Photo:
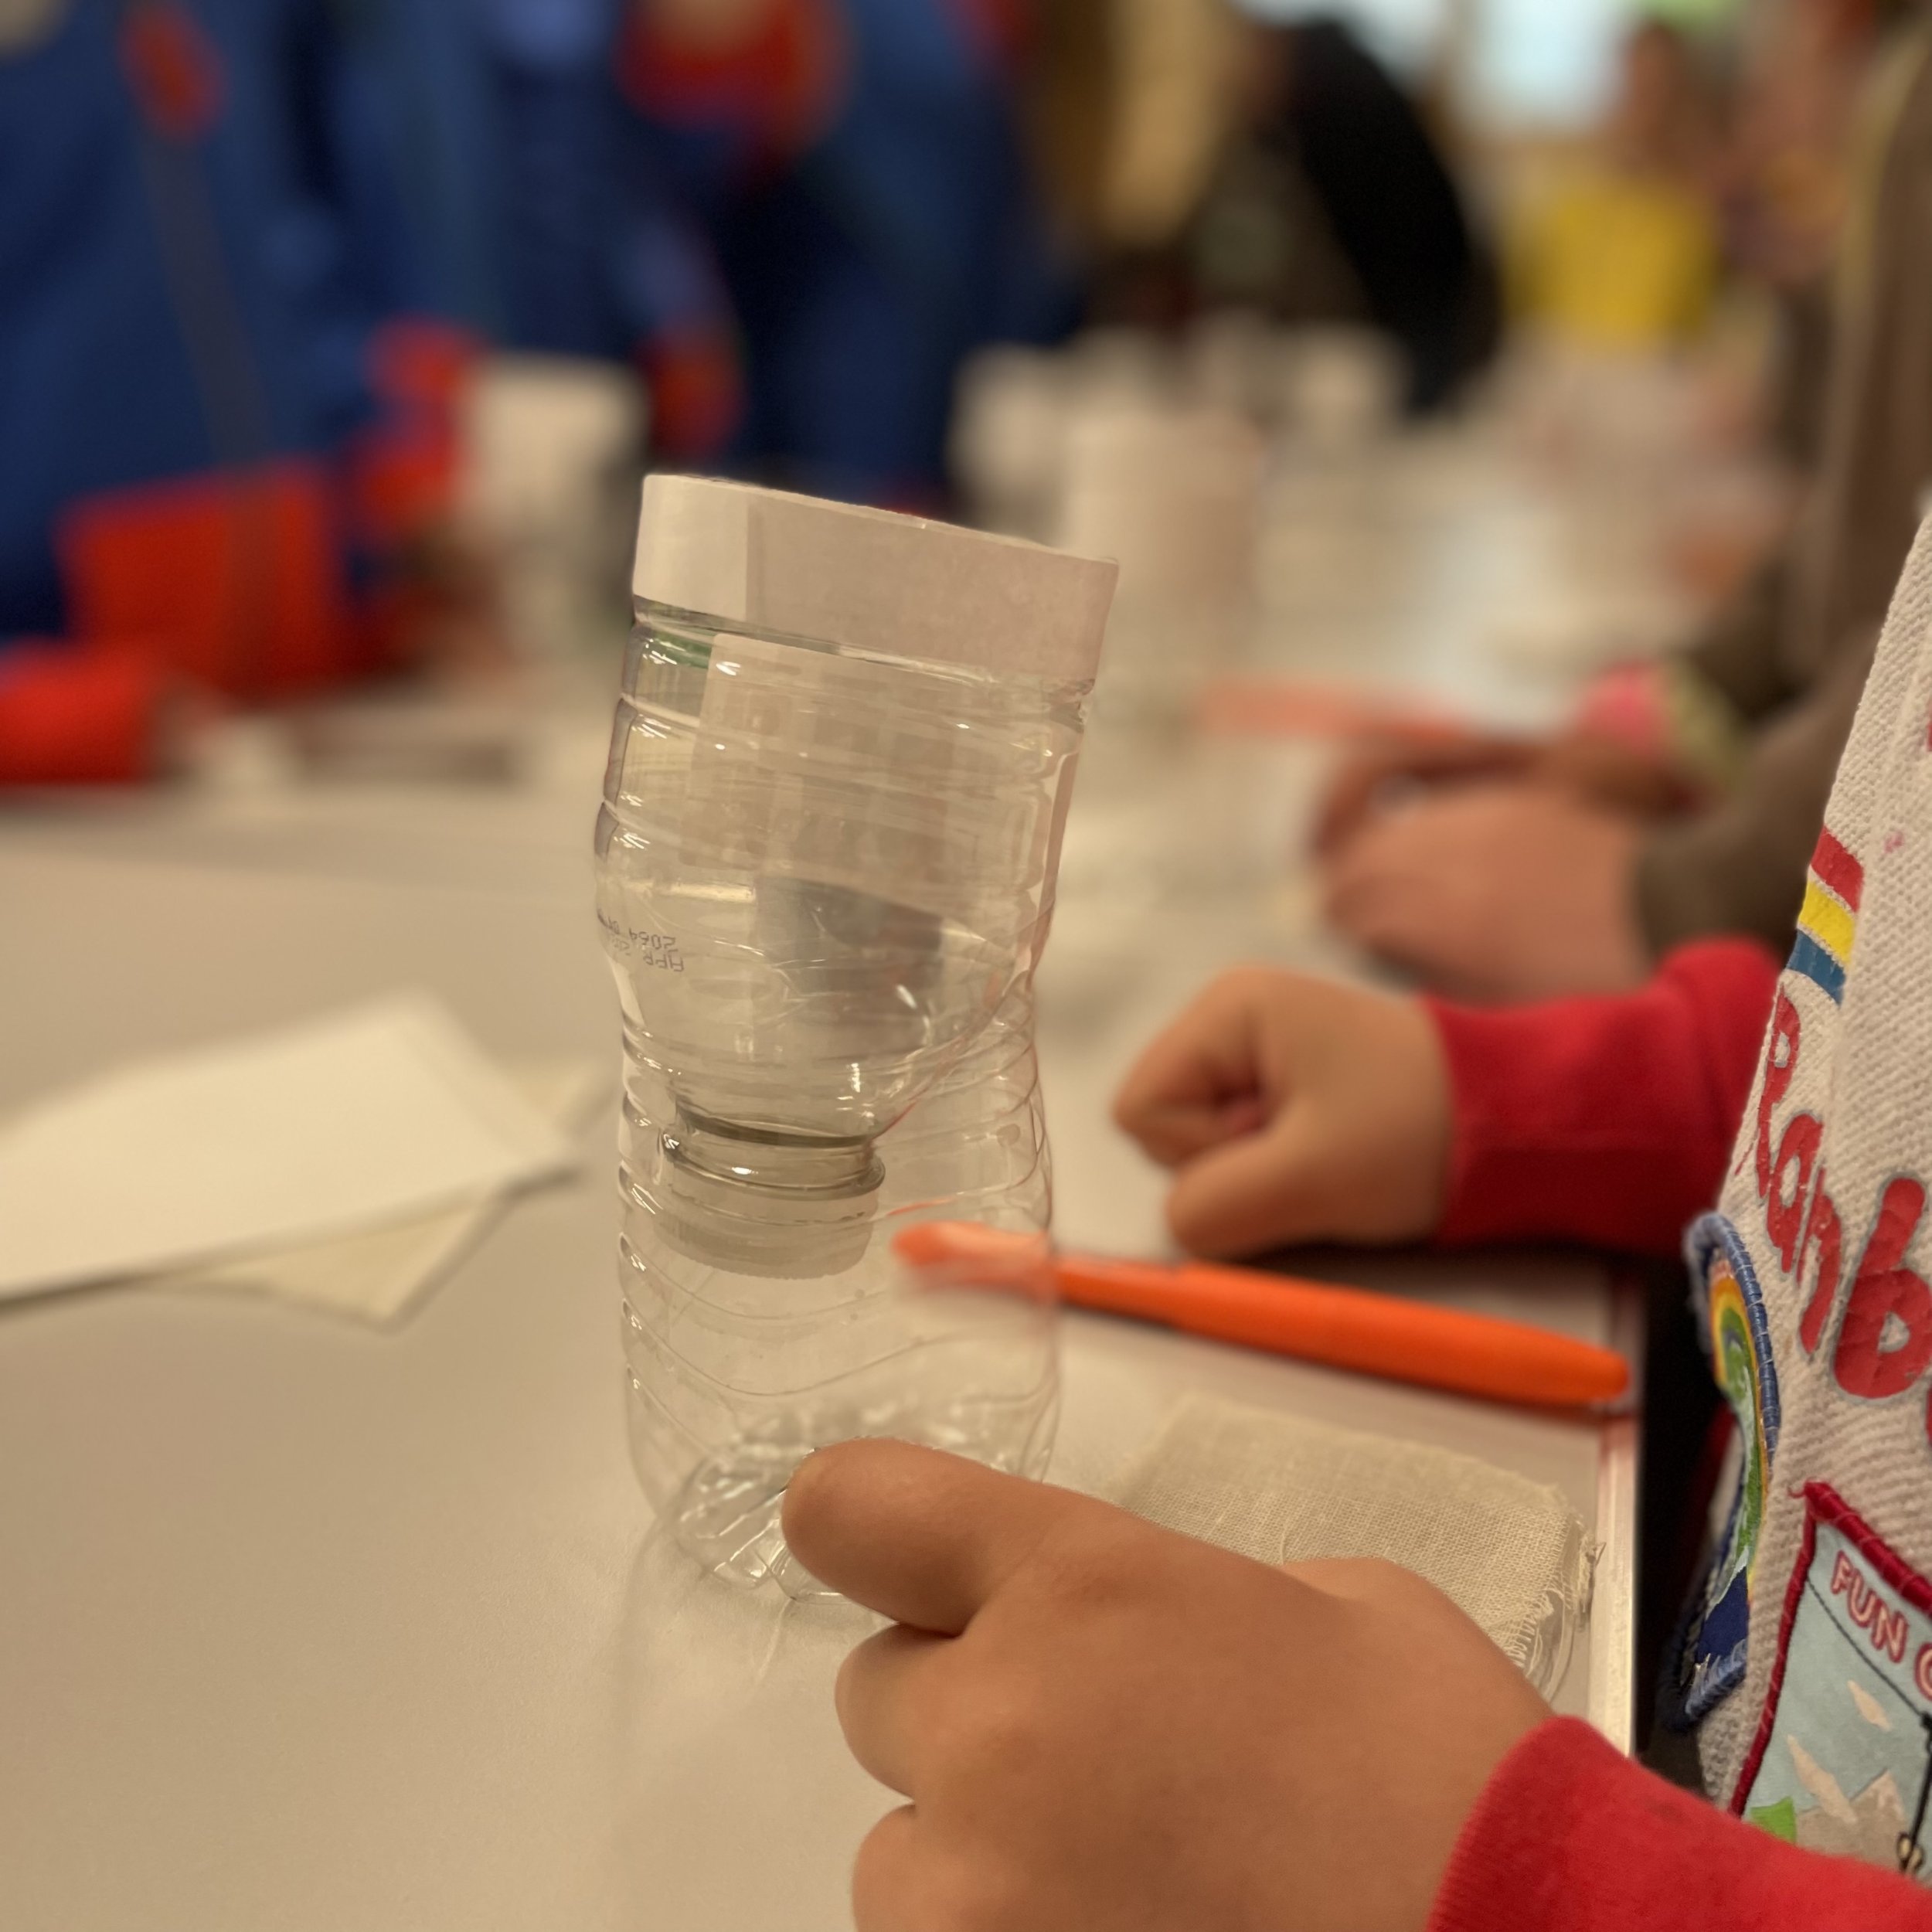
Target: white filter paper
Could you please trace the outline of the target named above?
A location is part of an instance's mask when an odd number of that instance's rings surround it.
[[[575,1164],[568,1138],[525,1098],[439,1004],[423,995],[400,995],[279,1031],[125,1066],[45,1100],[0,1129],[0,1298],[19,1297],[187,1267],[391,1225],[562,1174]]]
[[[143,1277],[138,1285],[145,1292],[218,1292],[284,1303],[313,1312],[385,1327],[403,1321],[481,1243],[506,1210],[507,1196],[499,1192],[421,1217],[285,1250],[253,1252],[179,1271]],[[513,1063],[505,1070],[519,1091],[539,1112],[574,1138],[604,1103],[609,1085],[604,1070],[590,1063],[569,1061]]]

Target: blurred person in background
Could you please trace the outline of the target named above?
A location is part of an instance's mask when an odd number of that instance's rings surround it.
[[[1219,57],[1220,127],[1197,195],[1175,223],[1176,239],[1125,265],[1130,294],[1115,302],[1146,315],[1160,304],[1146,292],[1178,277],[1183,291],[1165,292],[1166,321],[1182,320],[1188,309],[1233,304],[1261,309],[1285,321],[1363,321],[1390,339],[1406,365],[1406,407],[1421,415],[1448,403],[1492,355],[1500,338],[1501,304],[1496,268],[1458,183],[1444,144],[1420,104],[1340,19],[1316,19],[1284,25],[1235,19],[1218,4],[1211,11],[1230,16],[1230,43]]]
[[[675,189],[697,215],[718,263],[743,345],[727,459],[734,468],[820,493],[908,507],[934,503],[943,492],[945,436],[954,374],[969,350],[992,339],[1049,339],[1072,322],[1075,291],[1049,233],[1021,137],[1016,89],[1032,22],[1030,0],[631,0],[619,64],[624,88]]]
[[[246,702],[291,699],[389,666],[483,667],[497,655],[486,592],[446,536],[456,456],[454,403],[471,350],[464,335],[400,310],[362,218],[381,200],[370,59],[349,10],[314,0],[11,0],[0,16],[0,406],[8,455],[0,474],[0,784],[138,779],[165,764],[179,695],[194,689]]]
[[[1889,595],[1915,531],[1932,468],[1932,262],[1923,216],[1932,199],[1932,30],[1921,5],[1900,6],[1876,55],[1862,104],[1849,208],[1837,257],[1832,347],[1821,455],[1800,523],[1769,566],[1688,651],[1669,661],[1608,673],[1564,734],[1541,744],[1472,736],[1422,753],[1366,750],[1337,778],[1318,835],[1331,917],[1370,951],[1444,987],[1483,998],[1512,999],[1634,985],[1672,946],[1704,934],[1755,934],[1779,950],[1789,942],[1834,765],[1845,739]]]
[[[1782,0],[1762,19],[1741,94],[1723,177],[1726,257],[1739,274],[1771,298],[1776,318],[1776,359],[1767,423],[1774,450],[1807,475],[1821,457],[1832,308],[1832,264],[1851,191],[1858,101],[1883,23],[1872,0]]]
[[[357,226],[390,302],[404,310],[438,314],[503,350],[631,366],[652,393],[654,440],[662,457],[693,462],[717,458],[735,426],[742,403],[739,342],[729,295],[700,227],[672,193],[623,94],[617,52],[627,17],[625,0],[382,0],[356,12],[357,81],[373,125],[375,165],[355,182]]]
[[[1660,22],[1645,22],[1630,35],[1623,49],[1617,95],[1591,158],[1535,202],[1511,241],[1509,263],[1512,306],[1520,321],[1565,344],[1594,351],[1643,352],[1679,345],[1695,337],[1706,321],[1719,275],[1719,231],[1713,192],[1719,136],[1713,98],[1685,35]]]
[[[1499,338],[1500,309],[1495,266],[1477,233],[1440,144],[1415,102],[1340,20],[1318,19],[1259,33],[1250,100],[1256,140],[1291,165],[1318,205],[1333,243],[1357,285],[1369,319],[1395,342],[1408,364],[1407,408],[1422,414],[1444,404],[1493,354]]]

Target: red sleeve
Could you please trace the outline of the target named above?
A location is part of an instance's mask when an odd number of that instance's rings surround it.
[[[1480,1010],[1429,1001],[1447,1060],[1457,1119],[1448,1202],[1438,1239],[1449,1245],[1529,1239],[1571,1240],[1641,1253],[1675,1253],[1685,1225],[1714,1202],[1750,1089],[1778,971],[1774,959],[1755,941],[1733,938],[1696,943],[1673,952],[1648,985],[1632,994],[1573,998],[1514,1009]]]
[[[1869,1865],[1803,1851],[1733,1818],[1628,1763],[1582,1723],[1560,1719],[1544,1725],[1522,1742],[1493,1777],[1464,1829],[1436,1901],[1429,1932],[1932,1932],[1932,1898],[1917,1885]]]

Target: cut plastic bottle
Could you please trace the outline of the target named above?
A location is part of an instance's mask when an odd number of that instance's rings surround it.
[[[633,1455],[645,1494],[680,1542],[708,1567],[738,1581],[813,1588],[784,1552],[777,1515],[792,1469],[816,1447],[885,1434],[930,1444],[1031,1475],[1044,1469],[1057,1413],[1057,1369],[1047,1242],[1052,1188],[1032,1040],[1032,976],[1049,924],[1059,850],[1114,577],[1113,566],[934,523],[697,478],[652,477],[646,488],[635,583],[638,617],[619,702],[597,838],[597,914],[622,999],[626,1068],[620,1158],[624,1332]],[[988,1283],[896,1260],[893,1231],[932,1218],[973,1220],[1032,1240],[1039,1260]]]

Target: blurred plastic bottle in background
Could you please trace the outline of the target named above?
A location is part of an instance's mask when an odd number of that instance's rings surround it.
[[[630,516],[642,462],[646,398],[628,370],[587,360],[525,355],[493,356],[481,366],[465,399],[464,429],[468,454],[461,502],[466,529],[488,546],[502,571],[508,622],[521,655],[549,663],[622,638]]]
[[[1372,330],[1346,325],[1304,325],[1284,332],[1278,376],[1286,427],[1293,443],[1313,459],[1333,464],[1359,460],[1386,440],[1400,423],[1403,383],[1400,358],[1386,339]]]
[[[1254,624],[1265,451],[1260,435],[1244,418],[1223,410],[1122,400],[1104,396],[1090,399],[1073,413],[1053,540],[1075,551],[1120,558],[1121,572],[1106,664],[1097,694],[1097,721],[1111,731],[1125,726],[1129,764],[1144,764],[1145,733],[1179,737],[1192,725],[1203,686],[1237,659]]]
[[[1150,331],[1111,327],[1087,331],[1062,349],[1046,350],[1002,343],[978,351],[963,364],[957,378],[948,456],[952,475],[976,524],[1000,532],[1054,541],[1066,482],[1069,440],[1080,420],[1094,414],[1139,413],[1173,409],[1179,403],[1177,361],[1164,340]]]
[[[1019,345],[1001,345],[978,351],[963,364],[957,381],[948,454],[949,466],[975,521],[988,529],[1016,536],[1038,536],[1049,529],[1063,466],[1068,415],[1080,381],[1070,357],[1062,353]]]
[[[1112,566],[949,526],[702,479],[655,476],[646,484],[635,583],[638,619],[620,699],[597,838],[598,915],[622,1001],[627,1071],[621,1142],[621,1267],[633,1454],[646,1494],[681,1543],[708,1566],[740,1581],[813,1588],[784,1551],[777,1509],[792,1468],[816,1446],[862,1434],[919,1440],[1029,1475],[1043,1470],[1057,1416],[1057,1366],[1046,1252],[1051,1185],[1033,1049],[1032,979],[1050,919],[1060,846],[1114,576]],[[893,1236],[930,1220],[969,1221],[1022,1237],[1035,1265],[1008,1268],[1002,1293],[903,1267]]]

